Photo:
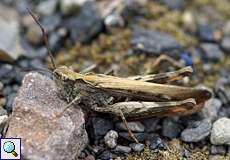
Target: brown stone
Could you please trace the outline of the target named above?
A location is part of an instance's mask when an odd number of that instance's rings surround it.
[[[80,154],[81,150],[85,147],[88,142],[87,134],[84,128],[84,115],[81,109],[77,106],[70,108],[63,116],[59,118],[54,120],[54,114],[62,110],[66,106],[66,102],[62,100],[58,97],[57,91],[54,82],[50,79],[37,73],[29,73],[24,77],[23,83],[15,100],[13,106],[13,110],[12,117],[9,124],[9,128],[7,132],[6,137],[22,138],[22,154],[25,159],[38,160],[42,159],[51,160],[62,160],[66,159],[71,160],[76,158]]]

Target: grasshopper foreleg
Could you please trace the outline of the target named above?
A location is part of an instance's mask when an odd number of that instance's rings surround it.
[[[63,110],[55,114],[55,118],[60,118],[69,108],[73,106],[73,104],[79,103],[81,98],[80,94],[79,96],[78,94],[73,100],[62,109]]]

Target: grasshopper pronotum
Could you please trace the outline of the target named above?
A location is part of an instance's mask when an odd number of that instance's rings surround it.
[[[137,142],[137,140],[128,127],[126,120],[126,118],[133,119],[145,118],[155,116],[162,116],[178,114],[184,114],[196,112],[196,111],[201,109],[205,101],[210,98],[211,94],[208,90],[199,88],[194,88],[163,84],[168,82],[180,79],[191,74],[193,69],[190,67],[186,67],[180,70],[161,74],[123,78],[102,74],[87,73],[83,74],[77,73],[65,66],[60,67],[56,67],[54,60],[48,45],[46,32],[34,15],[29,10],[29,12],[36,22],[41,28],[43,33],[44,41],[49,53],[53,67],[53,72],[56,84],[62,97],[65,98],[69,105],[65,107],[63,111],[57,114],[56,117],[61,116],[63,112],[67,109],[74,103],[82,104],[82,108],[86,107],[94,111],[113,114],[121,117],[127,128],[131,137]]]

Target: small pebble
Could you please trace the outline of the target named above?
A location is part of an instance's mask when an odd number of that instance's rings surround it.
[[[138,122],[128,122],[128,127],[129,127],[131,131],[136,132],[144,132],[145,128],[145,127],[142,123],[137,121]],[[123,131],[127,131],[127,129],[124,123],[122,122],[118,122],[120,123],[116,123],[116,128],[119,130]]]
[[[167,118],[163,120],[162,131],[162,135],[164,136],[172,139],[178,137],[181,132],[183,128],[180,124],[169,118]]]
[[[111,130],[108,132],[107,133],[104,138],[104,141],[107,147],[111,148],[111,149],[116,147],[117,144],[118,134],[116,131],[112,130]]]
[[[123,27],[125,23],[124,20],[120,15],[116,14],[110,14],[112,15],[108,15],[105,19],[104,22],[107,28],[114,27]]]
[[[159,0],[160,2],[166,5],[169,9],[176,10],[183,9],[185,7],[186,1],[182,0]]]
[[[11,93],[11,94],[7,96],[7,102],[5,108],[8,112],[11,112],[12,110],[12,106],[15,96],[16,98],[16,93]]]
[[[209,99],[209,100],[205,102],[203,109],[202,107],[202,111],[201,113],[203,118],[207,118],[211,120],[212,121],[213,121],[218,117],[218,113],[221,107],[222,103],[219,99],[215,98],[213,98]]]
[[[31,24],[27,30],[26,35],[27,40],[33,45],[39,45],[41,43],[42,39],[42,33],[40,28],[36,24],[32,24],[32,26]]]
[[[210,149],[210,153],[213,154],[217,154],[224,155],[226,152],[226,147],[222,145],[216,146],[218,145],[212,145]]]
[[[2,82],[0,80],[0,91],[2,91],[4,86]]]
[[[58,1],[59,0],[46,0],[48,1],[44,1],[40,3],[39,4],[36,9],[37,11],[38,12],[44,16],[46,16],[50,15],[54,13],[57,7]]]
[[[126,132],[119,132],[119,136],[131,142],[134,142],[133,138],[131,138],[129,134]],[[136,138],[139,142],[143,142],[145,139],[145,133],[133,133]]]
[[[156,134],[152,134],[150,141],[150,143],[149,147],[151,150],[160,149],[165,149],[166,145],[165,147],[165,144],[159,136],[159,135]]]
[[[217,44],[209,43],[202,43],[201,46],[200,46],[204,53],[204,58],[208,59],[206,60],[218,61],[222,59],[223,59],[224,55],[223,52],[222,52]]]
[[[0,116],[7,115],[7,111],[3,108],[0,108]]]
[[[8,119],[8,116],[7,115],[4,115],[0,116],[0,130],[4,130],[3,129]]]
[[[221,45],[222,49],[228,53],[230,53],[230,36],[226,37],[225,36],[221,43]]]
[[[208,25],[198,25],[198,35],[201,41],[206,42],[211,42],[215,41],[214,36],[214,32],[212,28]]]
[[[1,98],[0,96],[0,107],[1,107],[5,106],[6,102],[6,99],[5,98]]]
[[[190,128],[186,128],[181,134],[181,139],[186,142],[198,142],[206,138],[210,133],[212,126],[211,121],[209,119],[205,119],[201,121],[198,121],[196,127]]]
[[[127,146],[117,145],[115,149],[114,148],[114,152],[123,154],[127,154],[131,152],[131,148]]]
[[[227,144],[230,145],[230,119],[225,117],[224,117],[222,118],[221,118],[214,122],[213,127],[211,132],[211,136],[210,139],[212,144],[217,145]]]
[[[81,5],[82,6],[86,1],[90,1],[88,0],[60,0],[60,8],[62,12],[62,13],[67,14],[72,14],[78,11]]]
[[[105,136],[108,131],[113,129],[113,122],[111,120],[98,117],[94,117],[90,119],[90,124],[89,133],[92,139],[96,140],[100,139]]]
[[[8,96],[11,92],[12,94],[12,88],[8,85],[4,87],[3,90],[3,95],[6,96]]]
[[[140,143],[131,143],[129,146],[131,147],[133,151],[138,152],[142,152],[140,151],[144,150],[144,144]]]
[[[113,158],[113,155],[110,151],[106,150],[102,152],[97,158],[97,159],[104,160],[109,160]]]
[[[157,31],[139,28],[138,27],[133,29],[131,37],[131,45],[134,52],[139,53],[143,53],[151,55],[155,55],[155,56],[159,55],[163,52],[171,50],[177,50],[181,48],[181,46],[174,37],[169,34],[165,32],[161,32]]]
[[[88,156],[83,159],[85,160],[95,160],[95,157],[92,155],[88,155]]]
[[[144,124],[145,128],[145,132],[147,133],[151,133],[156,131],[156,130],[160,129],[161,126],[159,125],[158,124],[160,120],[159,118],[147,118],[149,119],[145,119],[141,122]]]
[[[190,154],[190,153],[187,149],[183,148],[185,149],[182,149],[182,156],[186,158],[189,158]]]

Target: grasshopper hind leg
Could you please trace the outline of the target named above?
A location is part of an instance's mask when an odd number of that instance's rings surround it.
[[[136,143],[139,143],[137,139],[133,133],[132,132],[128,125],[128,122],[127,122],[123,113],[120,109],[119,111],[119,115],[122,119],[123,123],[124,123],[126,128],[127,128],[129,135]]]

